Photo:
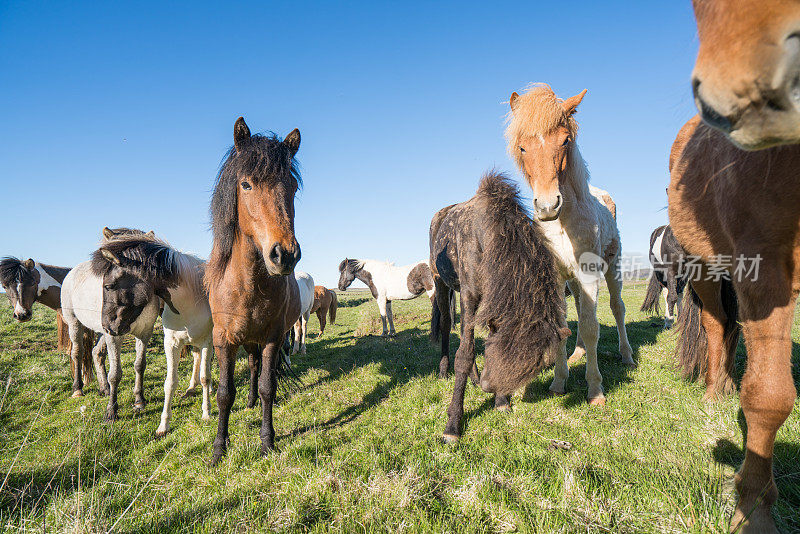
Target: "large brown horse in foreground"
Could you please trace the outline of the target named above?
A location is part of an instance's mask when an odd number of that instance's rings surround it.
[[[219,412],[218,432],[214,443],[213,463],[217,463],[227,450],[229,417],[235,396],[234,372],[237,349],[243,345],[248,353],[251,369],[260,366],[257,388],[262,407],[262,424],[260,434],[264,455],[274,448],[274,432],[272,420],[272,407],[276,392],[279,355],[287,333],[300,316],[299,290],[292,272],[300,257],[300,248],[294,234],[294,198],[301,182],[294,157],[300,145],[300,132],[294,129],[282,142],[273,135],[253,135],[241,116],[234,125],[234,142],[219,173],[211,204],[213,245],[205,276],[213,322],[213,345],[218,358],[220,379],[217,397]]]
[[[800,189],[797,178],[800,167],[800,145],[778,147],[752,152],[743,151],[729,142],[723,134],[707,126],[696,116],[682,128],[673,146],[670,160],[671,182],[668,190],[670,224],[679,242],[690,256],[700,256],[702,271],[689,276],[692,289],[680,321],[683,327],[679,349],[682,363],[687,374],[705,374],[707,399],[733,389],[731,375],[740,323],[743,330],[747,349],[747,369],[742,379],[740,397],[747,424],[745,460],[735,479],[739,499],[731,528],[741,527],[741,532],[775,532],[770,510],[778,495],[772,471],[773,446],[777,431],[791,412],[797,394],[791,372],[791,327],[800,285]],[[720,271],[728,272],[729,281],[719,278]]]
[[[795,0],[692,0],[698,25],[699,51],[693,75],[693,86],[696,104],[706,122],[726,133],[739,146],[746,149],[757,149],[780,144],[800,142],[800,4]]]

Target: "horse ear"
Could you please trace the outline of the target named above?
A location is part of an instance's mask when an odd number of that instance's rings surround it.
[[[238,153],[242,151],[246,143],[251,137],[251,133],[249,128],[244,121],[243,117],[239,117],[235,123],[234,128],[234,145]]]
[[[115,254],[109,250],[101,247],[100,251],[104,258],[118,266],[120,266],[121,262],[119,258]]]
[[[109,227],[105,226],[102,230],[101,232],[102,236],[106,239],[112,239],[110,238],[114,236],[114,233]]]
[[[571,115],[575,113],[577,107],[581,102],[587,91],[585,88],[581,93],[565,100],[562,104],[562,106],[567,115]]]
[[[340,272],[343,271],[348,260],[345,258],[339,265],[338,269]]]
[[[517,92],[512,92],[512,93],[509,100],[509,104],[511,108],[512,112],[514,110],[515,104],[516,101],[519,96]]]
[[[23,266],[27,269],[32,271],[35,267],[35,263],[33,259],[29,258],[23,262]]]
[[[150,230],[152,231],[147,232],[146,236],[151,238],[155,237],[154,231]]]
[[[285,138],[283,142],[289,149],[293,158],[296,154],[300,146],[301,138],[300,133],[298,129],[294,129],[293,131],[288,134]]]

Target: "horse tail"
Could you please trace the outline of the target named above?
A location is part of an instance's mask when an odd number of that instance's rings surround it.
[[[62,313],[60,307],[57,311],[56,323],[57,325],[57,352],[64,353],[69,356],[71,352],[71,341],[69,335],[69,330],[67,326],[64,322]]]
[[[94,332],[88,329],[83,329],[81,344],[82,370],[84,383],[89,383],[94,377],[94,371],[92,355],[92,351],[94,347]]]
[[[706,331],[701,322],[702,302],[690,283],[684,295],[683,305],[677,321],[679,332],[678,342],[676,347],[677,363],[684,377],[689,380],[695,380],[706,375],[708,359],[708,340]],[[723,279],[720,286],[722,307],[726,317],[724,328],[724,342],[727,353],[727,360],[732,366],[741,328],[738,322],[738,303],[732,283]],[[724,366],[720,366],[720,373],[725,372]]]
[[[651,275],[648,285],[644,301],[641,307],[641,311],[652,313],[655,311],[655,314],[660,315],[660,305],[659,307],[660,299],[659,299],[662,289],[662,287],[655,274],[655,271]]]
[[[291,349],[291,343],[288,331],[284,338],[284,342],[279,346],[276,369],[276,380],[278,387],[284,395],[290,393],[298,392],[304,385],[300,378],[291,367],[289,363],[289,356]]]
[[[329,315],[331,324],[335,324],[336,316],[338,305],[338,299],[335,291],[328,290],[331,296],[331,301],[329,309]]]

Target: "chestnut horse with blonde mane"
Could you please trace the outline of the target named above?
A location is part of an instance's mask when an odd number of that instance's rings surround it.
[[[587,90],[565,100],[559,99],[547,84],[533,84],[525,94],[512,93],[506,133],[509,154],[513,157],[533,191],[534,212],[555,253],[562,282],[568,282],[575,298],[579,316],[578,339],[571,361],[575,361],[585,353],[587,358],[586,375],[589,403],[595,405],[605,405],[605,398],[597,358],[599,327],[596,311],[599,288],[603,272],[610,293],[611,307],[618,329],[620,355],[626,365],[635,366],[625,324],[625,306],[621,297],[622,282],[619,273],[618,259],[621,252],[621,243],[612,202],[608,193],[588,185],[589,174],[576,142],[578,127],[574,115]],[[569,370],[564,339],[555,368],[555,376],[549,390],[555,394],[565,394]]]
[[[317,285],[314,289],[314,302],[311,309],[311,313],[316,313],[320,324],[320,336],[323,336],[326,325],[326,316],[329,315],[331,324],[335,324],[336,314],[338,307],[338,300],[335,292],[322,286]]]
[[[747,351],[747,368],[741,382],[740,402],[747,423],[745,460],[734,480],[740,498],[730,527],[746,532],[777,532],[770,511],[779,494],[772,473],[773,448],[777,431],[791,412],[797,395],[791,369],[791,330],[800,283],[800,187],[796,184],[800,160],[800,144],[747,152],[732,145],[725,136],[694,117],[680,130],[670,155],[669,218],[675,235],[687,254],[701,258],[702,272],[690,277],[691,285],[681,317],[680,360],[687,375],[705,375],[706,400],[733,389],[733,361],[741,327],[744,333]],[[722,268],[729,280],[710,275]],[[744,268],[738,271],[740,258]]]
[[[234,145],[229,151],[219,172],[211,204],[213,240],[212,251],[206,268],[205,279],[213,321],[213,345],[218,358],[220,379],[217,395],[219,414],[218,430],[214,441],[213,464],[218,463],[227,450],[229,417],[235,397],[234,373],[237,350],[242,345],[248,353],[252,376],[258,376],[257,390],[262,404],[261,448],[263,455],[275,448],[272,409],[277,386],[278,367],[285,359],[278,354],[284,347],[288,332],[300,316],[299,289],[293,273],[301,253],[294,231],[294,199],[301,182],[295,157],[300,144],[300,132],[295,129],[281,141],[274,135],[253,135],[241,116],[234,125]],[[255,405],[254,388],[251,384],[250,407]],[[260,375],[252,370],[261,367]]]
[[[698,27],[699,51],[693,75],[693,87],[696,104],[704,120],[710,125],[726,133],[732,141],[742,148],[752,150],[781,144],[800,143],[800,30],[800,3],[793,0],[693,0]]]

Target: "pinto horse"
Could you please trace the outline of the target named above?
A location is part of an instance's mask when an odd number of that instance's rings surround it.
[[[733,362],[741,324],[747,349],[747,368],[741,381],[740,402],[747,424],[745,460],[734,479],[739,498],[731,527],[746,532],[776,532],[770,509],[779,496],[772,472],[773,447],[777,431],[791,412],[797,394],[791,371],[791,330],[800,283],[800,189],[797,185],[797,171],[800,166],[800,144],[749,152],[737,148],[722,134],[694,117],[682,128],[673,145],[670,158],[669,219],[676,237],[687,254],[702,259],[702,272],[690,277],[691,290],[678,323],[698,325],[694,328],[683,328],[678,349],[685,369],[705,374],[706,400],[732,389]],[[714,275],[714,271],[728,274],[729,281]]]
[[[649,259],[653,268],[646,292],[645,298],[640,311],[660,313],[659,306],[659,298],[663,296],[665,307],[665,314],[664,329],[668,329],[673,325],[675,316],[674,311],[677,304],[679,314],[682,306],[681,301],[686,284],[686,277],[681,268],[684,253],[676,239],[669,225],[663,225],[655,229],[651,235],[650,242]]]
[[[722,131],[739,147],[750,150],[781,144],[800,143],[800,20],[800,3],[792,0],[693,0],[698,29],[699,47],[692,83],[696,105],[706,123]]]
[[[509,394],[552,363],[569,333],[566,327],[564,286],[559,277],[553,255],[539,226],[531,220],[522,204],[517,187],[501,174],[492,172],[484,176],[475,196],[468,201],[441,209],[433,217],[430,228],[430,263],[435,285],[435,305],[439,311],[432,314],[432,340],[440,339],[442,356],[446,369],[449,350],[449,337],[451,326],[450,307],[453,292],[459,291],[461,300],[461,340],[455,359],[455,383],[443,439],[454,443],[462,433],[463,402],[467,377],[469,373],[485,392],[495,393],[495,406],[500,409],[509,409]],[[490,329],[485,345],[485,365],[479,380],[475,364],[474,329],[483,325]]]
[[[346,258],[339,265],[340,278],[338,284],[338,290],[345,291],[356,278],[367,285],[377,302],[382,322],[382,336],[395,336],[395,330],[391,304],[393,300],[409,300],[417,297],[425,292],[432,298],[434,290],[433,280],[428,263],[423,261],[399,267],[392,263],[366,259],[350,259]]]
[[[234,125],[234,146],[229,150],[218,175],[211,203],[213,244],[204,279],[213,318],[213,345],[218,358],[220,379],[217,395],[219,418],[212,463],[217,464],[227,450],[229,435],[229,417],[236,394],[234,376],[237,349],[244,344],[251,366],[251,378],[258,374],[257,391],[262,404],[261,448],[263,455],[275,448],[272,409],[277,386],[278,365],[285,360],[279,354],[289,331],[300,316],[300,294],[293,272],[301,253],[294,231],[294,199],[301,182],[295,157],[300,145],[300,133],[295,128],[282,142],[274,135],[253,135],[241,116]],[[255,392],[252,384],[247,406],[255,406]]]
[[[61,286],[70,268],[48,265],[29,259],[22,261],[13,257],[5,257],[0,262],[0,282],[13,309],[13,318],[22,323],[32,319],[32,305],[37,302],[57,311],[57,331],[58,343],[57,350],[66,351],[68,355],[73,351],[69,336],[68,329],[64,323],[61,308]],[[83,380],[88,381],[92,375],[92,367],[91,352],[94,341],[93,333],[87,331],[81,341],[82,366]]]
[[[561,280],[568,282],[578,309],[578,341],[570,361],[575,361],[585,353],[587,359],[586,372],[589,404],[604,405],[605,399],[597,357],[599,326],[596,313],[598,294],[603,273],[610,295],[611,308],[617,325],[620,354],[624,365],[635,366],[625,324],[625,306],[621,297],[622,283],[619,273],[618,259],[621,253],[621,242],[610,198],[604,191],[591,188],[588,183],[589,174],[577,144],[578,127],[574,115],[587,90],[565,100],[559,99],[547,84],[533,84],[525,94],[512,93],[506,133],[509,154],[513,157],[533,191],[533,207],[539,223],[555,252]],[[556,394],[565,394],[569,368],[565,350],[558,358],[550,391]]]

